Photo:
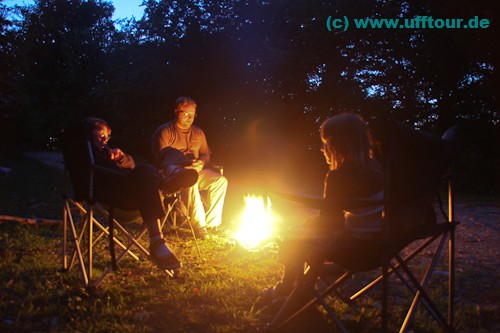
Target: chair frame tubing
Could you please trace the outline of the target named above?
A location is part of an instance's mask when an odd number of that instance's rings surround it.
[[[422,243],[403,258],[398,254],[394,257],[397,263],[393,264],[387,258],[383,259],[381,275],[349,297],[347,301],[353,301],[382,281],[381,312],[381,332],[388,332],[389,313],[388,309],[389,301],[389,293],[388,282],[391,274],[395,273],[398,277],[414,295],[410,306],[400,328],[400,332],[407,332],[414,316],[418,309],[418,304],[421,303],[427,311],[446,332],[455,332],[454,323],[454,252],[455,228],[458,223],[454,219],[453,186],[452,188],[451,175],[448,180],[448,207],[447,221],[448,225],[439,232],[426,238]],[[323,298],[333,292],[349,277],[353,275],[355,271],[347,271],[320,293],[309,286],[309,291],[313,293],[314,297],[293,313],[287,316],[288,307],[292,302],[297,291],[302,285],[297,286],[292,292],[268,326],[273,331],[280,329],[313,305],[319,303],[328,313],[342,332],[347,332],[346,328],[335,311]],[[440,257],[447,240],[448,242],[448,308],[447,319],[443,316],[425,290]],[[439,238],[439,240],[433,251],[433,255],[422,278],[419,282],[406,264]],[[304,280],[309,279],[305,274]]]
[[[72,271],[77,261],[82,273],[85,287],[96,287],[114,268],[108,267],[100,276],[94,279],[93,265],[94,257],[93,246],[104,236],[110,236],[109,228],[102,225],[95,217],[95,210],[102,217],[107,219],[109,216],[105,209],[98,204],[88,205],[87,206],[70,198],[64,199],[63,232],[63,269],[67,271]],[[136,260],[141,260],[130,248],[135,247],[146,256],[149,256],[149,251],[137,241],[146,233],[145,227],[136,238],[131,234],[115,219],[111,221],[117,229],[116,233],[113,237],[113,243],[123,250],[115,261],[118,263],[124,259],[125,255],[129,255]],[[80,215],[82,227],[78,231],[76,225],[77,224],[71,211],[72,206]],[[74,242],[74,248],[69,255],[68,237]],[[129,243],[128,247],[117,237],[120,232],[122,236]],[[94,225],[99,230],[97,235],[95,235]],[[70,228],[71,234],[67,235]]]
[[[203,258],[201,252],[198,242],[191,220],[182,200],[180,193],[176,193],[172,202],[167,203],[167,211],[163,219],[161,224],[162,228],[167,224],[168,229],[175,232],[178,239],[179,237],[178,230],[182,227],[177,224],[177,218],[178,214],[183,215],[187,222],[189,227],[190,232],[195,244],[199,258]]]

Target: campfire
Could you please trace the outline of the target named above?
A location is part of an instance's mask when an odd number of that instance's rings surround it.
[[[244,196],[245,207],[240,218],[239,228],[234,235],[234,237],[244,248],[251,249],[261,245],[271,238],[273,234],[274,220],[271,211],[271,200],[267,197],[265,198],[261,196],[249,195]]]

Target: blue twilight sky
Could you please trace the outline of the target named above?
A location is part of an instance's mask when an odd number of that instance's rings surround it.
[[[133,16],[137,19],[141,19],[143,12],[143,7],[140,6],[143,0],[107,0],[114,4],[115,10],[114,14],[113,19],[125,18],[129,18]],[[35,2],[32,0],[4,0],[3,3],[8,6],[12,6],[17,4],[21,5],[32,4]]]

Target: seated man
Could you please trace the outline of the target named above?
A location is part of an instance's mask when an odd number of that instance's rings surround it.
[[[219,173],[204,167],[210,162],[210,152],[204,132],[199,127],[192,125],[196,116],[196,104],[193,99],[186,97],[180,97],[176,100],[174,109],[175,119],[160,126],[153,135],[152,140],[152,149],[153,155],[159,164],[164,163],[160,160],[166,148],[174,148],[183,153],[192,164],[187,168],[192,168],[198,172],[198,182],[187,190],[188,202],[188,206],[190,217],[195,224],[200,227],[201,234],[205,233],[204,228],[214,228],[221,225],[223,208],[228,183],[226,178]],[[200,190],[208,191],[206,211],[200,196]]]
[[[162,269],[178,269],[181,265],[178,259],[165,242],[160,227],[159,220],[163,217],[164,213],[159,190],[160,188],[167,191],[176,191],[182,187],[189,187],[197,181],[197,174],[191,170],[185,171],[177,165],[177,168],[172,167],[172,171],[165,180],[159,174],[153,166],[145,164],[136,166],[133,158],[118,148],[110,148],[107,144],[111,134],[111,129],[107,122],[98,118],[88,118],[84,120],[88,126],[92,143],[95,165],[114,170],[114,174],[107,173],[98,167],[95,171],[94,197],[97,201],[123,209],[138,209],[149,234],[151,259]]]

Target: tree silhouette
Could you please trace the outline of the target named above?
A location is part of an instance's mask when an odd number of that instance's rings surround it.
[[[267,170],[272,174],[300,174],[306,164],[318,178],[324,171],[319,151],[318,126],[328,116],[347,111],[359,112],[370,122],[390,118],[439,133],[452,124],[460,123],[464,129],[462,140],[466,147],[459,163],[465,166],[479,154],[489,169],[476,172],[491,178],[498,163],[496,145],[499,122],[498,99],[497,5],[496,1],[469,2],[464,0],[435,2],[374,0],[296,1],[256,1],[146,0],[144,16],[138,20],[112,21],[112,3],[93,0],[36,0],[35,5],[17,7],[20,19],[11,24],[6,6],[0,6],[2,60],[2,118],[18,119],[23,136],[19,142],[29,148],[50,146],[59,129],[69,122],[86,115],[96,115],[108,119],[113,126],[115,143],[146,157],[149,153],[149,138],[155,128],[172,117],[171,109],[176,96],[189,95],[199,103],[198,124],[205,129],[216,158],[238,169]],[[354,19],[383,18],[413,19],[424,16],[438,18],[487,18],[491,24],[486,29],[376,28],[354,28]],[[347,18],[351,21],[351,28],[327,30],[327,16]],[[484,189],[494,181],[483,181],[480,187]]]

